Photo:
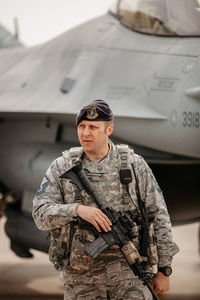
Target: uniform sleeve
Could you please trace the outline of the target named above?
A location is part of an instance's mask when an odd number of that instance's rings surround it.
[[[147,212],[153,208],[158,211],[155,213],[154,228],[157,241],[157,246],[159,261],[159,267],[166,266],[171,266],[173,256],[179,251],[177,244],[173,242],[171,223],[166,204],[161,190],[151,170],[145,161],[141,158],[140,158],[136,168],[137,175],[138,173],[140,190],[142,199],[144,199]]]
[[[78,203],[65,204],[63,200],[63,188],[60,181],[59,177],[64,173],[63,171],[64,159],[61,157],[54,161],[47,171],[42,181],[41,185],[34,198],[33,203],[33,209],[32,214],[35,222],[38,228],[42,230],[49,230],[59,228],[75,219],[76,219],[76,208],[78,205]]]

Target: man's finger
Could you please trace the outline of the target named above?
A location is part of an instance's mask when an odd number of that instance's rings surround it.
[[[94,220],[91,224],[96,228],[98,232],[101,232],[101,230],[97,222]]]
[[[106,220],[102,218],[98,218],[97,216],[96,221],[99,225],[100,225],[102,229],[106,232],[110,231],[111,229],[109,225]]]
[[[107,216],[108,215],[105,215],[100,209],[101,215],[105,220],[108,224],[110,227],[112,224],[110,220]]]

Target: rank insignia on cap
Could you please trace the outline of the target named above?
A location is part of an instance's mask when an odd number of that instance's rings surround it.
[[[87,110],[87,118],[90,119],[96,119],[98,116],[98,114],[96,110],[96,107],[94,107]]]

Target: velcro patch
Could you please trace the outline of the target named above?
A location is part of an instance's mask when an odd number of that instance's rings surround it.
[[[48,177],[45,175],[45,179],[48,181],[46,181],[43,183],[42,183],[40,187],[36,193],[36,195],[40,195],[45,192],[46,189],[48,185],[49,181]]]

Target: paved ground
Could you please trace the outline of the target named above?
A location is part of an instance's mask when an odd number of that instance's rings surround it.
[[[9,241],[4,232],[3,227],[4,219],[1,223],[0,238],[0,299],[5,300],[43,300],[59,300],[63,299],[63,289],[62,284],[59,280],[56,272],[48,261],[48,257],[46,254],[35,251],[31,251],[34,255],[34,259],[22,259],[16,256],[9,248]],[[198,235],[199,225],[197,224],[186,225],[173,228],[175,239],[181,249],[180,253],[175,256],[173,266],[173,275],[171,279],[171,291],[159,298],[166,300],[200,300],[200,258],[198,250]]]

